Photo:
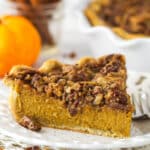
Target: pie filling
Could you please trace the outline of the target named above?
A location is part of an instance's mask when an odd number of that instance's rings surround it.
[[[24,88],[30,88],[34,91],[41,94],[43,93],[50,97],[53,97],[62,101],[65,107],[69,112],[71,116],[73,116],[82,111],[85,105],[89,105],[96,108],[96,109],[100,109],[105,106],[110,107],[114,109],[118,109],[121,111],[131,111],[132,108],[130,103],[130,99],[126,91],[126,86],[125,82],[126,78],[126,72],[124,63],[124,58],[120,55],[110,55],[102,59],[98,60],[92,59],[83,64],[69,65],[55,65],[50,73],[46,73],[30,68],[23,68],[15,74],[10,74],[5,77],[9,80],[15,81],[15,83],[23,85]]]
[[[105,21],[109,26],[115,27],[119,27],[130,33],[141,34],[143,34],[147,36],[150,36],[150,0],[109,0],[104,3],[101,3],[100,8],[97,12],[97,13],[101,19]]]

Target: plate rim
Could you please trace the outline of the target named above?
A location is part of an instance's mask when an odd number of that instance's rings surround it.
[[[67,144],[69,143],[61,142],[56,142],[54,143],[50,141],[49,142],[42,140],[42,141],[35,138],[36,139],[30,139],[26,137],[24,137],[15,133],[11,133],[11,135],[10,136],[10,132],[2,129],[0,127],[0,132],[12,138],[17,138],[14,140],[21,142],[23,142],[27,144],[37,145],[37,143],[40,143],[40,145],[55,147],[59,148],[63,148],[80,149],[105,149],[124,148],[128,148],[135,147],[133,148],[149,145],[150,143],[150,133],[141,136],[137,136],[125,139],[119,139],[114,142],[110,143],[111,144],[100,143],[86,144],[72,143],[74,142]],[[118,145],[119,143],[119,147]]]
[[[0,128],[0,132],[5,135],[10,136],[8,137],[14,138],[15,136],[15,140],[18,141],[34,145],[37,145],[37,143],[40,143],[40,145],[44,145],[54,147],[63,148],[80,149],[102,149],[125,148],[137,147],[149,145],[150,143],[150,132],[146,133],[146,134],[133,137],[127,138],[121,138],[123,139],[116,138],[117,140],[110,142],[110,144],[99,142],[82,144],[77,142],[78,143],[76,143],[72,141],[72,143],[62,142],[53,142],[46,140],[45,141],[40,139],[34,138],[32,138],[32,140],[27,137],[26,137],[19,135],[18,134],[18,133],[7,131],[6,128]],[[5,100],[0,100],[0,105],[2,104],[8,104],[8,103],[6,95],[2,95],[2,92],[0,92],[0,94]],[[150,73],[143,73],[145,72],[139,74],[143,74],[150,77]],[[137,73],[138,72],[132,71],[128,71],[129,74],[133,73]],[[0,88],[0,91],[4,88],[4,90],[6,90],[3,85],[1,90]],[[30,132],[32,131],[25,129],[26,130]],[[3,105],[2,106],[5,108],[5,106]],[[1,82],[0,80],[0,84],[2,84]],[[22,128],[24,129],[23,126]],[[57,130],[56,128],[55,130]],[[73,132],[72,130],[71,132]],[[82,132],[81,134],[83,134]]]

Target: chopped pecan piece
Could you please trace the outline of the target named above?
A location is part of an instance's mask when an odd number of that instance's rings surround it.
[[[93,94],[97,94],[101,92],[103,90],[99,87],[101,86],[95,86],[93,92]]]
[[[92,102],[94,98],[94,96],[89,95],[85,97],[85,98],[87,102]]]
[[[102,68],[100,71],[102,74],[107,74],[113,72],[118,72],[118,71],[120,67],[121,66],[119,61],[115,61],[117,62],[113,62],[112,64],[109,64]]]
[[[123,106],[127,105],[128,101],[128,97],[127,96],[123,91],[118,89],[116,89],[112,90],[108,91],[108,92],[105,97],[107,101],[105,102],[109,105],[112,105],[114,102],[115,106],[117,104],[120,104],[117,106],[122,105]]]
[[[103,98],[103,94],[98,94],[97,96],[96,94],[95,100],[93,102],[94,105],[99,105],[101,102]]]
[[[72,59],[76,58],[77,56],[78,55],[74,52],[70,52],[69,54],[65,54],[62,56],[67,57],[68,57]]]
[[[42,149],[38,146],[31,146],[33,147],[28,147],[23,150],[40,150]]]
[[[30,130],[35,131],[40,131],[41,130],[41,126],[34,120],[29,118],[30,117],[25,116],[24,117],[20,119],[19,124],[24,127]]]

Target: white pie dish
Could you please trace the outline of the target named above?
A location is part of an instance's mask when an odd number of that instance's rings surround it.
[[[66,33],[65,38],[69,39],[68,42],[73,43],[79,43],[85,45],[89,45],[90,48],[93,53],[94,56],[96,57],[107,54],[114,53],[121,53],[125,55],[127,60],[127,69],[142,72],[150,72],[150,38],[138,38],[130,40],[126,40],[121,38],[116,34],[108,27],[100,26],[94,27],[90,25],[87,19],[84,14],[84,10],[91,0],[82,0],[77,0],[70,3],[68,2],[70,1],[66,1],[67,9],[65,9],[64,22],[65,22],[63,26],[63,33]]]

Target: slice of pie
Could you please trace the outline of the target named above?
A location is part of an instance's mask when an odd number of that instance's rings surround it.
[[[93,0],[86,9],[85,14],[90,22],[93,26],[98,26],[100,25],[105,26],[109,26],[116,33],[123,38],[128,39],[130,39],[140,37],[150,37],[150,0],[102,0]]]
[[[11,110],[14,117],[18,121],[25,116],[37,121],[41,126],[48,127],[71,130],[101,135],[116,137],[126,137],[130,136],[131,119],[132,111],[132,106],[130,102],[130,98],[126,91],[126,77],[127,77],[125,65],[125,60],[124,56],[117,54],[105,56],[98,59],[90,58],[83,58],[74,65],[63,64],[55,60],[48,60],[38,70],[24,66],[17,66],[13,67],[9,74],[5,76],[4,82],[12,89],[9,103],[10,101]]]

